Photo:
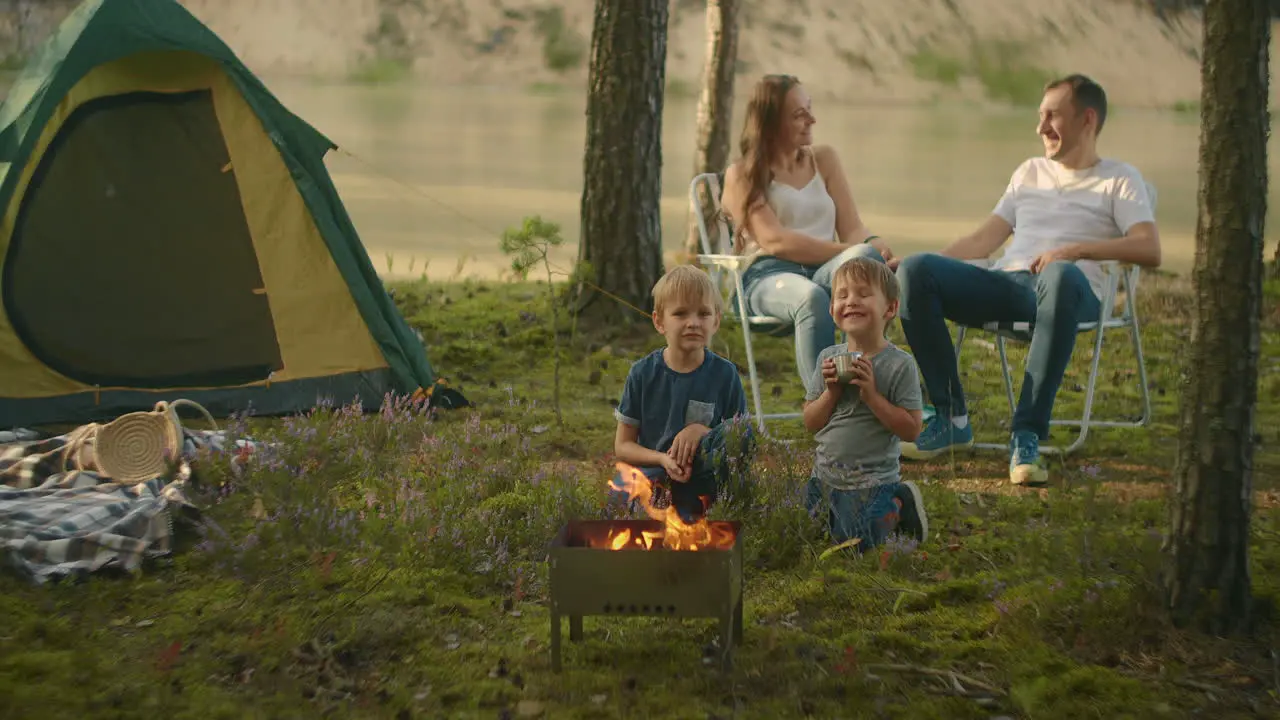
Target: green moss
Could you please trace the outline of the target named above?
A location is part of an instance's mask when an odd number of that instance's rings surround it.
[[[1173,708],[1151,696],[1150,690],[1137,681],[1120,675],[1110,669],[1096,667],[1078,667],[1052,677],[1040,676],[1016,683],[1011,690],[1011,696],[1016,706],[1030,717],[1052,719],[1109,718],[1174,717]]]
[[[1153,593],[1159,540],[1150,528],[1164,528],[1188,298],[1186,281],[1156,274],[1145,279],[1140,302],[1155,414],[1152,429],[1095,431],[1081,456],[1054,462],[1055,486],[1043,492],[1009,489],[1005,458],[980,454],[904,465],[904,474],[922,485],[935,537],[923,547],[818,559],[828,543],[795,499],[809,472],[808,446],[797,422],[771,428],[796,446],[765,440],[757,463],[758,502],[734,515],[746,525],[746,633],[730,677],[703,661],[716,621],[587,618],[583,643],[566,643],[562,675],[549,672],[546,543],[569,517],[600,517],[611,466],[612,411],[631,361],[661,342],[650,328],[574,328],[566,317],[556,330],[566,348],[564,428],[553,425],[544,284],[393,283],[396,303],[425,337],[433,361],[479,408],[428,419],[402,409],[389,418],[320,411],[307,418],[250,421],[245,429],[256,438],[282,443],[278,459],[233,479],[222,461],[205,466],[197,500],[225,533],[202,538],[180,524],[184,549],[168,564],[153,563],[134,579],[102,575],[83,583],[34,588],[6,574],[0,581],[0,713],[7,717],[429,717],[492,718],[530,701],[555,718],[859,716],[976,718],[1004,715],[1040,718],[1238,716],[1280,709],[1263,684],[1209,697],[1176,681],[1219,673],[1225,662],[1267,679],[1271,661],[1246,643],[1223,642],[1167,628]],[[994,352],[968,342],[960,359],[980,438],[1000,441],[1008,412]],[[799,402],[790,338],[758,337],[755,350],[766,372],[767,410],[793,409]],[[1264,501],[1254,513],[1253,574],[1261,596],[1280,597],[1280,515]],[[1122,416],[1135,408],[1131,353],[1118,334],[1108,341],[1096,412]],[[1273,493],[1280,468],[1280,403],[1258,405],[1257,489]],[[953,670],[1008,691],[987,704],[943,694],[936,679],[882,665]],[[1090,347],[1079,344],[1058,412],[1079,412]],[[1262,356],[1280,355],[1279,318],[1268,314]],[[716,349],[745,365],[735,328],[724,328]],[[1275,630],[1264,627],[1261,646],[1275,646]],[[254,497],[261,498],[267,519],[253,517]],[[1026,350],[1013,345],[1011,360],[1021,364]],[[1276,373],[1264,360],[1263,389]]]

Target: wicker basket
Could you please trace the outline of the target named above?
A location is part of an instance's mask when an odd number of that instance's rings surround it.
[[[172,403],[159,402],[152,411],[144,411],[125,414],[108,423],[92,427],[91,437],[85,437],[82,447],[71,451],[77,454],[72,464],[83,469],[88,464],[101,475],[119,484],[132,485],[163,475],[172,464],[178,461],[183,448],[184,434],[177,408],[182,405],[194,407],[217,429],[217,424],[207,410],[197,403],[186,400],[177,400]]]

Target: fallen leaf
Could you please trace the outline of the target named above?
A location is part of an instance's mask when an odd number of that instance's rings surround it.
[[[334,560],[336,557],[336,552],[330,551],[322,560],[320,566],[320,575],[322,580],[326,580],[329,578]]]
[[[253,505],[250,514],[251,517],[258,520],[266,519],[267,515],[264,504],[261,497],[255,497]]]
[[[531,428],[530,432],[534,434],[542,434],[548,431],[549,427],[545,425],[539,425]]]
[[[178,657],[182,647],[181,641],[175,641],[161,652],[157,664],[157,670],[162,673],[167,672],[172,666]]]
[[[856,546],[861,542],[860,538],[852,538],[827,549],[822,552],[819,557],[819,561],[822,561],[843,549]]]

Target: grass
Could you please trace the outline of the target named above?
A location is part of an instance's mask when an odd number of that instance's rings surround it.
[[[361,61],[349,74],[349,81],[364,84],[389,84],[401,82],[411,75],[413,54],[408,33],[395,6],[387,5],[381,8],[378,25],[364,37],[374,50],[373,57]]]
[[[700,86],[691,81],[676,77],[668,76],[666,80],[665,89],[665,95],[667,98],[680,99],[690,99],[699,97],[701,89]]]
[[[875,68],[871,61],[865,54],[841,48],[836,51],[838,57],[848,68],[874,74]]]
[[[770,22],[770,29],[773,34],[789,39],[794,42],[799,42],[803,40],[805,35],[805,26],[798,24],[778,20]]]
[[[565,84],[541,81],[536,81],[527,85],[526,89],[530,94],[538,96],[550,96],[562,94],[570,90]]]
[[[908,60],[917,78],[925,81],[938,83],[950,87],[957,86],[961,77],[966,74],[966,68],[964,63],[954,57],[943,55],[928,49],[921,49],[909,56]]]
[[[1037,65],[1027,44],[1010,41],[989,40],[975,43],[963,57],[948,55],[926,48],[919,49],[907,58],[917,78],[952,88],[957,87],[964,77],[973,77],[980,83],[988,99],[1016,106],[1029,106],[1037,104],[1042,96],[1044,84],[1053,78],[1053,73]]]
[[[377,57],[360,63],[351,70],[348,79],[354,83],[373,85],[390,84],[402,82],[410,76],[411,70],[406,62],[385,57]]]
[[[1029,56],[1031,51],[1027,45],[1008,41],[994,41],[975,45],[972,61],[972,70],[981,83],[990,99],[1020,106],[1036,105],[1042,97],[1044,85],[1053,79],[1053,73],[1037,66]]]
[[[543,60],[547,68],[560,73],[582,67],[589,49],[587,40],[565,22],[563,10],[558,4],[539,8],[534,11],[535,29],[543,41]]]
[[[746,636],[727,675],[705,659],[715,622],[587,618],[584,643],[566,643],[564,673],[550,673],[545,546],[568,517],[603,517],[615,403],[630,362],[660,343],[652,330],[559,329],[572,350],[563,370],[568,395],[561,427],[549,407],[552,335],[541,312],[545,284],[397,283],[396,302],[427,340],[432,360],[479,407],[429,418],[401,402],[368,417],[331,407],[295,419],[235,419],[231,432],[281,444],[235,474],[227,457],[207,457],[198,466],[204,522],[189,530],[172,561],[152,564],[136,577],[97,576],[80,583],[33,587],[6,574],[0,580],[0,717],[389,717],[709,718],[850,717],[976,718],[1255,717],[1280,712],[1273,664],[1279,636],[1271,626],[1249,641],[1226,642],[1167,627],[1157,607],[1155,576],[1170,468],[1188,295],[1184,281],[1149,276],[1140,299],[1156,413],[1152,428],[1095,432],[1084,454],[1056,466],[1051,488],[1010,489],[1003,457],[976,455],[903,467],[923,487],[935,537],[920,548],[898,543],[865,557],[821,556],[827,545],[797,501],[809,468],[808,445],[765,441],[757,461],[758,499],[735,516],[746,523]],[[1274,287],[1269,294],[1260,386],[1252,575],[1260,598],[1280,594],[1280,517],[1276,512],[1280,451],[1280,312]],[[1007,417],[994,352],[973,341],[962,356],[977,429],[985,439],[1001,439]],[[795,406],[800,396],[787,339],[762,338],[756,344],[771,408]],[[1099,412],[1122,415],[1133,407],[1129,355],[1115,336],[1107,347]],[[962,696],[926,669],[954,671],[1000,690],[991,698]],[[1060,413],[1079,410],[1086,348],[1080,350],[1064,385]],[[735,332],[724,329],[721,351],[743,362]],[[798,424],[778,425],[781,438],[802,438]]]

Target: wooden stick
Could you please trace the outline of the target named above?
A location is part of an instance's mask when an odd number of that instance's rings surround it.
[[[1169,681],[1176,685],[1195,690],[1222,695],[1229,694],[1223,688],[1206,683],[1189,679],[1174,679]]]
[[[1004,690],[954,671],[909,664],[870,664],[863,667],[870,669],[894,672],[912,673],[948,679],[972,686],[1002,697],[1006,694]]]

